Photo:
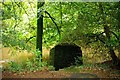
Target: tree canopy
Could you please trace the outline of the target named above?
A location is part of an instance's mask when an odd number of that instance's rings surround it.
[[[2,2],[0,6],[2,6],[2,38],[3,46],[7,47],[10,46],[20,49],[32,50],[36,48],[36,42],[37,20],[39,19],[37,16],[38,11],[42,10],[43,18],[43,33],[42,42],[43,46],[48,47],[49,47],[58,43],[63,42],[71,42],[83,47],[91,47],[95,49],[97,48],[97,51],[93,53],[100,52],[102,48],[104,51],[108,49],[113,60],[117,58],[117,62],[118,60],[118,56],[116,56],[115,50],[118,50],[118,55],[120,55],[120,17],[119,19],[120,13],[120,3],[118,2],[85,2],[87,3],[81,2],[46,2],[41,6],[37,9],[37,2],[30,2],[26,1],[24,2]],[[100,53],[104,54],[103,52]]]

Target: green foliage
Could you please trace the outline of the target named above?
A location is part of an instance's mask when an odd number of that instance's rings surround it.
[[[109,69],[109,68],[111,64],[110,65],[106,64],[100,64],[95,66],[98,67],[101,69]]]
[[[75,58],[75,64],[77,65],[81,65],[79,64],[81,60],[82,61],[83,61],[82,57],[79,57]]]
[[[49,65],[48,68],[48,70],[52,71],[56,69],[54,67]]]
[[[15,62],[9,62],[10,67],[9,65],[8,70],[12,71],[13,72],[18,72],[24,70],[22,68],[22,64],[19,64]]]
[[[11,71],[14,72],[18,72],[29,71],[33,71],[40,70],[45,66],[48,64],[44,61],[42,61],[41,52],[39,50],[35,50],[34,52],[33,50],[33,54],[36,54],[35,57],[28,59],[26,60],[28,61],[22,62],[17,63],[19,62],[9,62],[9,67],[6,68],[6,69]],[[51,67],[50,69],[52,69]]]
[[[61,31],[62,39],[63,40],[64,38],[64,41],[68,41],[72,42],[73,41],[79,37],[84,34],[95,33],[102,32],[103,30],[103,25],[101,24],[103,21],[101,17],[103,14],[100,13],[99,4],[100,3],[75,3],[77,2],[70,3],[66,3],[62,2],[62,3],[57,2],[55,3],[50,3],[52,4],[47,3],[46,2],[42,8],[43,9],[49,12],[50,12],[50,14],[55,20]],[[8,33],[5,37],[11,34],[14,34],[11,36],[15,38],[13,39],[21,40],[25,41],[27,37],[28,38],[36,35],[36,17],[37,13],[35,9],[37,9],[37,5],[35,4],[30,3],[26,2],[19,2],[15,3],[11,2],[7,2],[3,4],[3,8],[4,12],[3,17],[3,26],[5,26],[3,29],[4,32],[4,28],[12,29],[13,33],[9,32]],[[44,26],[43,33],[44,31],[43,38],[43,45],[45,46],[49,46],[53,44],[56,44],[57,41],[59,41],[58,32],[57,34],[56,26],[52,23],[51,19],[47,18],[45,18],[49,16],[46,14],[44,14]],[[117,10],[119,5],[117,4],[119,3],[104,3],[102,4],[103,6],[107,17],[106,18],[106,19],[111,26],[112,29],[115,30],[117,29],[118,30],[117,20],[120,20],[116,18],[118,14]],[[11,42],[5,41],[5,43],[3,39],[4,45],[8,44],[12,45],[19,42],[9,41]],[[29,43],[29,46],[34,45],[33,49],[34,47],[35,49],[35,39],[31,39]],[[13,27],[17,28],[16,29],[15,31]],[[31,12],[27,12],[28,9]],[[9,26],[8,19],[10,23],[11,22]],[[24,32],[25,33],[24,38],[23,36]],[[26,30],[23,32],[19,32],[21,31]],[[114,43],[112,44],[116,45],[116,43]],[[22,38],[18,38],[19,37],[23,37]],[[62,5],[62,10],[61,8]],[[9,39],[8,37],[7,40]],[[41,2],[40,4],[42,4]],[[111,20],[112,18],[112,22]],[[5,31],[4,33],[6,33]],[[111,42],[113,42],[112,40]],[[30,6],[27,6],[28,5]],[[61,13],[62,11],[62,14]],[[62,19],[61,17],[62,16]],[[14,33],[15,32],[17,33]],[[4,36],[3,37],[4,39]],[[69,38],[66,38],[67,37]],[[10,39],[11,41],[11,38]],[[66,40],[67,39],[69,40]]]
[[[35,45],[32,44],[35,43],[35,40],[33,41],[30,40],[30,42],[26,44],[26,40],[33,35],[35,35],[35,31],[32,29],[35,29],[36,24],[35,17],[37,15],[32,13],[36,10],[33,11],[34,8],[35,10],[35,5],[31,4],[27,2],[3,2],[5,3],[1,3],[3,4],[3,8],[2,8],[4,12],[3,11],[2,19],[3,17],[2,21],[3,25],[2,23],[2,36],[3,46],[7,47],[12,46],[16,46],[20,48],[20,49],[24,49],[29,50],[35,48]],[[25,6],[27,5],[25,4],[30,5],[29,7]],[[28,10],[29,10],[29,12],[25,12]]]
[[[34,57],[32,61],[35,63],[36,66],[42,67],[46,65],[47,63],[43,61],[42,60],[42,55],[41,51],[37,50],[36,50],[32,52],[36,55],[35,59]]]
[[[4,46],[7,47],[12,47],[10,46],[15,47],[17,48],[15,49],[20,49],[25,50],[23,49],[30,50],[31,48],[32,47],[28,44],[26,45],[25,39],[22,38],[24,37],[22,33],[23,32],[17,31],[12,30],[14,29],[10,29],[6,30],[6,32],[2,34],[2,38]]]
[[[84,48],[88,48],[95,49],[87,55],[88,57],[90,53],[91,54],[95,54],[96,60],[101,55],[105,60],[111,59],[107,55],[108,51],[106,47],[104,46],[107,45],[111,46],[114,48],[120,46],[119,40],[113,35],[111,35],[111,39],[109,41],[103,33],[100,37],[104,42],[105,40],[105,44],[101,44],[101,42],[93,35],[97,35],[103,32],[104,32],[104,20],[110,27],[110,31],[113,31],[118,37],[119,39],[120,35],[120,26],[119,28],[120,20],[119,16],[120,14],[119,7],[119,3],[118,2],[102,3],[97,2],[93,3],[89,3],[69,2],[54,2],[52,3],[46,2],[42,8],[39,8],[45,10],[50,13],[50,14],[54,19],[58,26],[61,32],[61,40],[59,40],[58,32],[57,31],[56,27],[47,14],[43,13],[44,18],[43,25],[43,46],[47,47],[52,46],[58,43],[59,42],[71,42],[83,47]],[[16,47],[17,49],[28,50],[28,51],[35,50],[36,44],[36,37],[32,36],[36,36],[37,18],[37,2],[33,3],[31,3],[26,1],[24,2],[5,2],[0,4],[3,4],[2,9],[3,14],[2,15],[2,38],[3,46],[8,47]],[[43,66],[41,62],[41,58],[42,59],[39,55],[41,55],[41,52],[37,51],[33,51],[36,55],[36,59],[29,60],[25,63],[28,67],[29,68],[33,66],[33,63],[35,64],[34,66]],[[99,4],[102,4],[104,10],[103,11],[104,14],[101,13]],[[104,15],[104,19],[102,18]],[[34,37],[32,38],[30,39],[30,37]],[[25,41],[29,40],[28,42]],[[84,57],[86,57],[86,54],[85,55]],[[88,59],[83,59],[86,60]]]

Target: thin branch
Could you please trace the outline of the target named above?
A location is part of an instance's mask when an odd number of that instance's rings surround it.
[[[103,32],[101,33],[96,36],[98,39],[99,40],[104,44],[106,43],[99,37],[99,36],[103,34],[104,33],[106,32]]]
[[[97,40],[87,42],[86,45],[90,44],[91,43],[99,41],[96,39]]]
[[[22,5],[18,4],[17,3],[17,2],[15,2],[18,7],[23,9],[25,13],[26,15],[27,13],[27,17],[30,24],[30,18],[28,17],[29,15],[23,6],[22,8]]]
[[[26,13],[28,17],[29,15],[25,9],[26,8],[22,7],[19,3],[18,5],[16,1],[15,3],[18,7],[23,9],[25,13],[25,15]],[[28,18],[29,20],[29,17]]]
[[[61,21],[60,30],[62,27],[62,14],[63,16],[62,9],[62,3],[60,1],[60,15]]]
[[[93,43],[93,42],[97,42],[98,40],[104,44],[106,43],[100,38],[100,34],[101,36],[104,32],[101,33],[96,35],[90,36],[88,37],[96,37],[96,40],[87,42],[86,44]]]
[[[33,9],[31,5],[31,2],[28,2],[31,8],[33,13],[36,14]]]
[[[115,36],[119,43],[120,45],[120,40],[118,36],[117,37],[117,33],[116,35],[112,30],[111,33]]]
[[[18,7],[22,8],[27,15],[28,17],[29,15],[25,9],[24,7],[23,7],[19,4],[18,4],[15,2],[18,6]]]
[[[15,22],[14,29],[14,31],[17,25],[18,25],[17,22],[16,13],[14,4],[12,0],[11,1],[13,6],[14,12],[14,17],[15,15],[14,19],[15,17]]]
[[[33,36],[29,38],[26,40],[26,43],[32,39],[33,38],[37,36]]]
[[[54,18],[46,11],[45,10],[46,15],[47,13],[55,25],[58,31],[59,37],[60,39],[60,31],[55,21],[54,22]]]

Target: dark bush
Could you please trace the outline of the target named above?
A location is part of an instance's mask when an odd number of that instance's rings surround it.
[[[79,64],[79,65],[83,64],[82,59],[82,52],[80,47],[74,44],[70,43],[62,43],[55,46],[55,47],[51,49],[51,54],[50,52],[51,55],[49,56],[53,56],[52,57],[51,61],[53,58],[53,62],[52,60],[51,62],[55,68],[55,70],[58,70],[62,68],[69,67],[69,66]]]

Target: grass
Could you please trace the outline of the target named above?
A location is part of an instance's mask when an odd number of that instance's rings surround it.
[[[47,66],[47,70],[52,71],[54,71],[54,67],[49,65],[47,65],[46,64],[48,63],[44,62],[42,64],[39,58],[36,59],[36,55],[39,51],[37,52],[38,51],[34,51],[34,52],[35,54],[29,52],[25,51],[20,50],[22,51],[15,50],[11,48],[3,48],[2,51],[3,51],[2,54],[3,59],[2,57],[3,60],[9,59],[7,60],[13,60],[13,62],[5,63],[3,63],[5,70],[8,70],[12,72],[22,73],[26,72],[24,73],[29,72],[33,72],[39,70],[45,70],[45,67]],[[104,75],[103,72],[106,74],[111,73],[109,74],[115,75],[119,75],[120,73],[120,71],[109,71],[108,69],[108,65],[104,64],[101,64],[101,63],[97,65],[90,63],[86,63],[87,61],[89,62],[89,59],[88,58],[83,58],[83,60],[84,64],[80,66],[79,65],[77,66],[72,66],[62,69],[60,69],[60,71],[63,70],[61,71],[76,73],[94,73],[102,75]],[[45,61],[49,59],[49,50],[48,50],[44,48],[43,51],[43,58],[44,56],[43,60]],[[93,60],[95,61],[93,57],[91,60],[91,61]],[[84,57],[84,55],[82,56]]]
[[[32,71],[38,69],[40,69],[41,67],[38,68],[38,66],[42,66],[46,65],[48,63],[44,62],[46,63],[41,63],[38,58],[37,62],[36,59],[36,55],[34,55],[38,53],[34,51],[35,54],[28,52],[24,50],[22,51],[21,49],[21,51],[13,49],[14,48],[2,48],[2,59],[5,60],[7,59],[15,62],[10,62],[9,64],[7,63],[3,63],[3,65],[5,68],[9,68],[9,70],[18,71],[20,71],[17,69],[19,69],[23,70],[21,69],[26,68],[26,70]],[[65,68],[66,71],[70,71],[69,70],[73,72],[75,71],[75,72],[79,71],[78,72],[84,68],[91,68],[96,67],[92,64],[88,63],[85,63],[88,61],[89,63],[89,59],[87,57],[85,58],[84,59],[85,55],[83,50],[83,59],[84,65],[80,66],[72,66],[68,68]],[[43,48],[43,55],[42,53],[43,57],[43,61],[46,61],[49,60],[49,53],[50,49]],[[54,70],[53,66],[48,65],[48,69],[50,70]],[[103,65],[99,65],[99,67],[103,68],[107,68],[109,66]],[[93,57],[90,61],[94,60],[94,59]],[[85,51],[87,51],[88,54],[89,49]],[[10,67],[10,65],[12,66],[14,67]],[[40,65],[37,65],[38,64]],[[25,67],[26,66],[28,67]]]
[[[66,71],[71,72],[82,72],[83,69],[89,69],[87,70],[94,68],[95,68],[94,64],[88,63],[90,64],[85,64],[78,66],[71,66],[67,68],[63,69]]]
[[[106,64],[101,64],[97,65],[99,64],[87,63],[82,64],[84,65],[76,66],[71,66],[67,68],[63,69],[66,71],[69,72],[83,72],[87,70],[87,72],[90,72],[94,70],[92,69],[99,70],[105,70],[110,69],[108,65]],[[119,72],[118,71],[118,73],[119,73]]]
[[[3,49],[2,56],[2,60],[7,60],[10,62],[6,62],[2,63],[4,69],[7,70],[15,72],[27,71],[31,71],[43,69],[41,68],[47,64],[45,61],[41,62],[42,58],[40,56],[41,52],[37,50],[31,52],[31,53],[24,50],[15,50],[12,48],[3,48],[2,51]]]

